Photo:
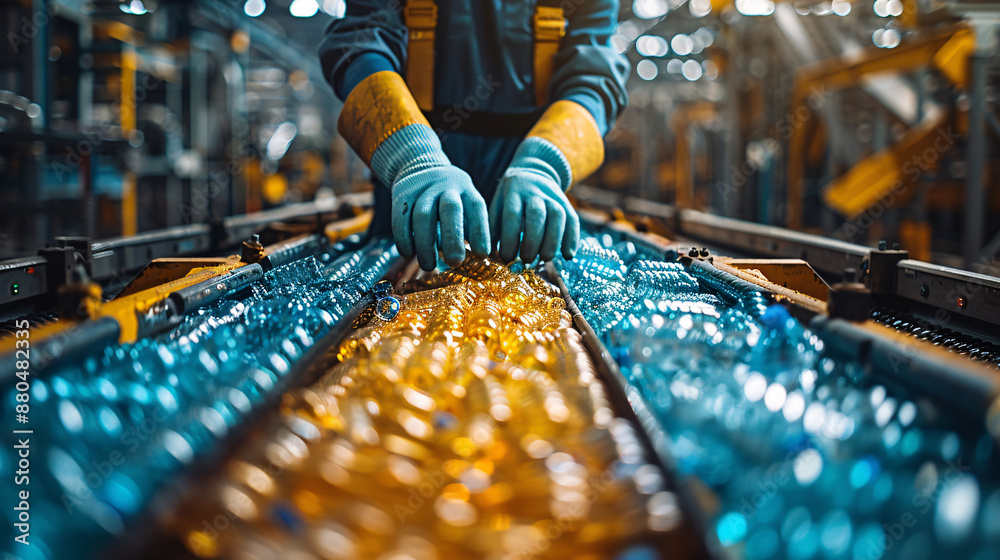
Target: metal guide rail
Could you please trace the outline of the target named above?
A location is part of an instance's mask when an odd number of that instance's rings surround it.
[[[731,276],[730,282],[746,282],[792,308],[793,313],[818,332],[823,332],[839,343],[843,353],[863,362],[870,374],[882,380],[899,384],[933,398],[949,402],[961,414],[970,414],[985,424],[992,425],[1000,415],[1000,378],[991,367],[926,341],[912,338],[870,320],[850,321],[832,317],[814,306],[815,298],[792,298],[772,282],[751,276],[732,277],[727,259],[721,258],[717,267],[714,258],[689,259],[691,266],[712,268]],[[968,315],[993,322],[1000,322],[1000,316],[986,318],[983,311],[994,305],[1000,307],[1000,279],[988,276],[901,258],[906,251],[871,249],[864,259],[871,264],[872,294],[892,302],[891,293],[916,301],[929,299],[929,290],[914,287],[929,282],[941,303],[950,301],[953,308],[969,309],[975,301],[980,304]],[[637,244],[670,250],[683,246],[664,240],[659,245],[650,240],[657,237],[618,227],[608,230]],[[936,315],[939,325],[949,324],[949,318],[943,304]],[[1000,437],[1000,427],[992,427],[997,433]],[[612,224],[591,223],[599,227]],[[796,307],[801,308],[801,313],[794,312]]]
[[[801,232],[713,215],[693,210],[679,210],[669,205],[593,189],[579,188],[572,192],[577,199],[597,207],[608,209],[619,208],[629,213],[657,218],[677,235],[749,256],[794,259],[802,259],[830,280],[840,279],[847,268],[856,269],[866,281],[874,297],[899,305],[914,304],[939,323],[956,325],[987,334],[1000,326],[1000,281],[997,277],[908,259],[907,251],[883,247],[873,248]]]
[[[38,328],[34,337],[35,352],[46,366],[61,359],[78,359],[83,351],[106,347],[110,341],[124,342],[150,337],[174,328],[192,311],[245,289],[251,284],[261,279],[264,273],[274,268],[319,252],[329,246],[327,237],[320,234],[299,236],[263,249],[263,255],[257,263],[234,262],[229,259],[217,260],[227,265],[215,274],[190,275],[186,268],[166,276],[155,275],[146,282],[150,287],[127,294],[120,294],[101,308],[94,317],[77,321],[63,321]],[[12,338],[0,343],[0,380],[11,379],[14,360],[5,359],[13,354],[13,348],[9,348]],[[125,290],[144,280],[141,273]]]
[[[946,323],[946,317],[951,314],[975,319],[994,326],[1000,324],[1000,278],[904,258],[897,263],[894,295],[912,302],[929,305],[942,313],[934,312],[938,323]]]
[[[578,188],[573,191],[574,197],[589,204],[604,208],[620,208],[626,212],[653,217],[664,221],[666,226],[679,235],[751,256],[800,259],[808,261],[815,269],[838,277],[846,267],[860,269],[862,261],[869,249],[863,246],[820,236],[787,230],[782,228],[717,216],[693,210],[678,210],[674,206],[633,197],[611,196],[605,191]]]
[[[351,194],[328,200],[296,204],[252,214],[217,219],[203,224],[193,224],[130,236],[92,242],[89,238],[57,237],[53,247],[40,250],[39,256],[18,258],[0,261],[0,310],[13,303],[26,302],[38,297],[54,294],[58,287],[70,280],[74,267],[79,263],[83,265],[89,277],[103,283],[112,283],[126,279],[128,275],[157,258],[216,253],[235,246],[269,223],[316,217],[330,216],[352,207],[370,206],[370,194]]]

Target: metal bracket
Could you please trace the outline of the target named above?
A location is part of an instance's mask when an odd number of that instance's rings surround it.
[[[867,258],[868,266],[868,279],[867,284],[873,295],[884,295],[888,296],[895,295],[897,284],[897,265],[900,261],[910,258],[907,250],[885,249],[884,242],[881,242],[879,249],[870,251]]]

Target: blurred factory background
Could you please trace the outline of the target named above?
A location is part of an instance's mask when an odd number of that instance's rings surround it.
[[[632,151],[630,164],[604,168],[606,187],[631,190],[638,196],[731,217],[801,230],[865,245],[881,239],[899,243],[918,259],[974,268],[994,262],[1000,243],[997,232],[998,189],[989,187],[996,159],[988,141],[999,132],[992,107],[995,58],[995,18],[985,4],[928,1],[880,0],[873,2],[773,2],[766,0],[667,2],[636,0],[613,39],[633,60],[632,108],[619,126],[621,150]]]
[[[322,77],[314,50],[331,15],[343,10],[345,2],[327,0],[322,9],[312,0],[265,6],[264,2],[154,0],[78,2],[80,1],[3,2],[0,6],[4,37],[0,75],[0,170],[3,213],[0,253],[9,256],[33,251],[59,235],[79,235],[97,239],[139,233],[331,195],[333,186],[342,191],[364,177],[350,171],[344,144],[336,140],[335,124],[339,105]]]
[[[1000,189],[993,186],[997,163],[994,140],[1000,131],[994,111],[996,15],[990,3],[927,0],[801,1],[741,0],[625,0],[612,42],[632,60],[631,105],[608,138],[608,161],[588,185],[613,193],[869,245],[881,240],[902,245],[915,259],[983,271],[995,264],[1000,244]],[[104,238],[129,235],[368,188],[364,168],[334,132],[339,103],[322,77],[315,51],[326,24],[345,10],[344,0],[3,0],[0,4],[3,38],[0,54],[0,258],[31,254],[60,235]]]

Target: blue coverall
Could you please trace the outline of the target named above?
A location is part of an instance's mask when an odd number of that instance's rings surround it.
[[[521,140],[545,109],[536,104],[534,82],[533,1],[439,0],[436,34],[434,92],[435,117],[429,117],[452,164],[467,172],[486,201],[490,201]],[[586,108],[594,117],[603,135],[610,129],[627,102],[625,84],[629,69],[628,61],[610,46],[609,40],[616,27],[619,8],[618,0],[566,0],[562,6],[569,23],[554,62],[554,70],[549,86],[549,101],[571,100]],[[374,72],[389,70],[405,75],[408,30],[402,20],[403,0],[348,0],[345,16],[331,23],[319,50],[323,70],[338,97],[344,100],[355,86]],[[375,185],[375,215],[369,232],[382,235],[390,233],[390,192],[384,185]],[[505,123],[505,127],[483,127],[478,115],[484,114]]]

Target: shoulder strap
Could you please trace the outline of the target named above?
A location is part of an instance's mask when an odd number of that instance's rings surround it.
[[[534,17],[534,75],[536,99],[536,104],[542,106],[547,103],[548,89],[554,69],[554,57],[559,50],[560,42],[566,31],[566,21],[564,12],[561,6],[562,0],[538,0]]]
[[[434,100],[433,90],[434,72],[435,38],[438,10],[436,2],[432,0],[407,0],[404,12],[404,18],[408,31],[408,38],[406,72],[406,83],[421,110],[428,111],[433,108]]]
[[[434,103],[433,89],[435,44],[438,9],[435,0],[408,0],[403,13],[409,36],[407,51],[406,82],[420,109],[426,111],[432,110]],[[561,5],[562,0],[538,0],[533,20],[534,38],[534,74],[536,101],[537,106],[544,106],[547,102],[548,87],[554,70],[554,57],[559,50],[560,42],[566,31],[566,23],[564,11]]]

